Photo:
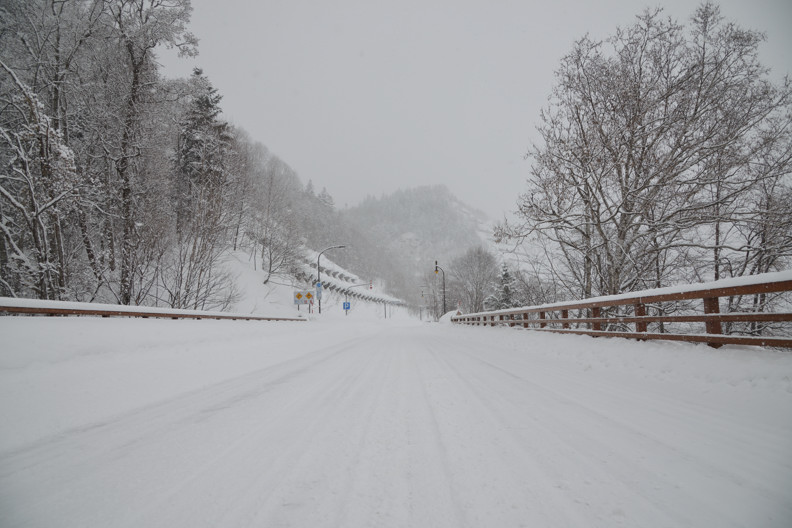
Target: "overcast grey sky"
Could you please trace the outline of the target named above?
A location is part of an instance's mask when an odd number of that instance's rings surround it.
[[[224,97],[222,104],[226,118],[249,132],[319,189],[326,187],[340,208],[358,203],[363,197],[420,185],[446,184],[460,199],[497,219],[515,209],[517,195],[524,191],[529,165],[523,156],[536,138],[535,125],[552,87],[554,69],[576,40],[586,34],[603,39],[631,22],[647,6],[662,6],[670,16],[686,22],[698,3],[679,0],[649,2],[622,0],[589,1],[573,0],[333,0],[193,0],[192,32],[200,39],[198,58],[187,60],[164,52],[160,58],[167,76],[188,76],[193,66],[200,66]],[[768,38],[760,50],[763,62],[774,69],[774,78],[792,72],[792,0],[728,0],[719,3],[723,16],[747,28],[764,31]]]

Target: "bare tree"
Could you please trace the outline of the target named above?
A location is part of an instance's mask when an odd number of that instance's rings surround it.
[[[220,119],[221,109],[219,105],[221,97],[200,69],[195,69],[190,81],[190,95],[181,122],[175,167],[176,177],[175,209],[176,213],[175,239],[162,275],[163,288],[168,292],[167,302],[171,307],[199,309],[207,308],[207,304],[218,304],[217,297],[223,295],[224,286],[232,280],[220,271],[222,256],[227,249],[234,218],[234,210],[228,199],[233,195],[229,170],[232,166],[233,135],[227,122]]]
[[[543,113],[539,129],[544,143],[533,148],[529,190],[519,200],[520,225],[502,225],[497,232],[500,238],[530,238],[543,243],[555,275],[575,298],[618,293],[701,276],[718,276],[725,252],[741,251],[734,241],[737,226],[745,226],[745,198],[790,171],[788,132],[791,84],[772,85],[756,56],[763,35],[723,22],[715,5],[707,3],[698,8],[689,29],[661,15],[660,10],[645,12],[635,23],[602,43],[582,38],[562,61],[550,105]]]
[[[0,248],[0,285],[10,295],[27,294],[32,291],[40,299],[60,299],[65,286],[62,244],[53,242],[60,239],[59,224],[63,209],[70,207],[79,183],[73,153],[65,143],[61,134],[52,124],[37,96],[4,62],[0,61],[0,69],[9,80],[10,89],[0,95],[4,118],[0,124],[0,158],[3,167],[0,173],[0,233],[2,241]]]
[[[483,310],[485,300],[495,291],[498,277],[498,263],[494,256],[480,245],[470,249],[461,256],[452,261],[449,271],[451,280],[448,289],[452,291],[451,298],[457,299],[468,312],[478,312]]]
[[[293,185],[293,175],[289,167],[276,157],[271,156],[264,161],[260,161],[255,172],[255,189],[253,193],[250,220],[246,235],[252,244],[254,252],[260,256],[261,268],[265,273],[264,284],[268,283],[274,274],[291,272],[301,254],[302,245],[298,229],[297,210],[294,203],[298,198],[299,191]]]
[[[124,89],[121,109],[122,129],[120,140],[112,157],[119,186],[121,227],[120,300],[122,304],[131,304],[133,297],[133,277],[135,273],[139,235],[136,225],[136,180],[141,169],[137,162],[141,151],[140,122],[146,95],[146,86],[154,81],[154,49],[160,45],[177,46],[186,54],[194,52],[195,38],[185,29],[191,12],[190,0],[114,0],[109,7],[118,44],[123,51],[122,55],[127,75],[127,83]]]

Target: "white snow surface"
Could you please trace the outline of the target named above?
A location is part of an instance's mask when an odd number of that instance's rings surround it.
[[[2,527],[558,527],[792,527],[792,354],[763,349],[630,341],[538,333],[522,329],[461,327],[355,313],[329,315],[306,323],[237,321],[19,317],[0,317],[0,521]]]

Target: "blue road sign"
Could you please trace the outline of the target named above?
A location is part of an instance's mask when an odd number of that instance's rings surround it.
[[[343,309],[345,310],[349,310],[350,308],[350,302],[344,302],[343,305]]]

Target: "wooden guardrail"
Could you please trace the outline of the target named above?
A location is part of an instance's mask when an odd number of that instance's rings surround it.
[[[207,312],[158,308],[117,306],[113,305],[93,305],[89,303],[79,303],[56,301],[41,301],[29,299],[20,299],[0,297],[0,314],[44,315],[49,316],[86,316],[117,317],[155,318],[178,319],[197,319],[275,321],[306,321],[302,318],[267,317],[242,314],[237,314],[218,312]]]
[[[601,297],[583,300],[453,316],[451,321],[458,324],[485,326],[519,326],[548,332],[581,334],[594,336],[631,338],[643,340],[652,339],[704,342],[716,348],[726,344],[736,344],[792,348],[792,337],[755,335],[724,334],[722,323],[792,322],[792,313],[758,311],[720,313],[720,299],[726,297],[747,296],[766,296],[767,294],[792,291],[792,270],[783,272],[763,274],[677,288],[662,288],[620,295]],[[703,323],[705,333],[648,332],[649,323]],[[695,301],[698,313],[663,315],[658,303],[678,303],[682,301]],[[633,313],[623,315],[606,313],[622,306]],[[635,325],[635,331],[624,330],[626,324]],[[654,308],[658,315],[647,315]],[[765,305],[759,304],[761,310]]]

